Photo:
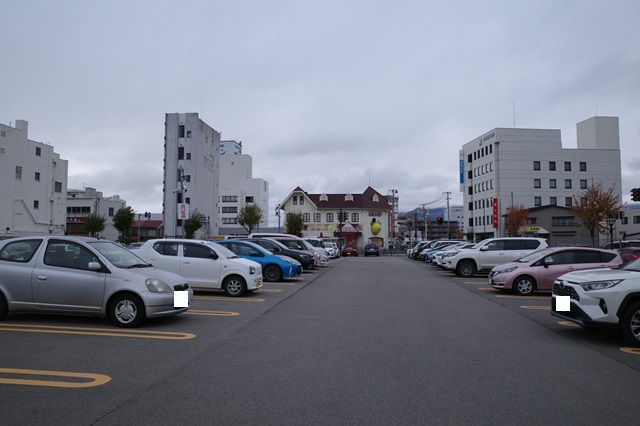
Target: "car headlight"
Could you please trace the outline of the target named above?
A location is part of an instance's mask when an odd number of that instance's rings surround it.
[[[288,259],[283,259],[286,263],[293,264],[293,261]]]
[[[510,267],[498,270],[497,273],[506,273],[511,272],[517,269],[517,266],[512,266],[514,267]]]
[[[153,278],[147,278],[145,281],[146,286],[149,291],[155,293],[169,293],[173,291],[170,286],[163,281],[159,279]]]
[[[600,290],[610,288],[618,284],[624,280],[621,279],[619,280],[614,280],[594,281],[585,283],[581,283],[580,286],[586,291]]]
[[[250,265],[249,271],[250,269],[250,275],[252,275],[256,273],[256,271],[255,267],[251,266]]]

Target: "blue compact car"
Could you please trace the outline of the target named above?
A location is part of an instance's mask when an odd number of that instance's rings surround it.
[[[271,282],[294,277],[302,275],[302,265],[296,260],[286,256],[275,255],[270,251],[256,244],[247,241],[239,240],[226,240],[215,242],[222,245],[240,257],[245,258],[260,263],[262,266],[263,280]]]

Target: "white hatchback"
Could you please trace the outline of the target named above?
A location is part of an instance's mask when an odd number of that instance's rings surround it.
[[[235,253],[217,243],[201,240],[169,239],[154,239],[146,242],[135,254],[157,267],[176,273],[184,277],[193,289],[223,289],[228,296],[242,296],[248,291],[253,291],[261,287],[263,283],[262,269],[259,263],[238,257]]]

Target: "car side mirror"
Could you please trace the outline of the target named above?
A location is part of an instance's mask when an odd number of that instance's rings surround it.
[[[215,260],[219,258],[218,254],[217,253],[212,251],[209,255],[209,258],[211,258]]]
[[[486,246],[482,246],[480,249],[480,251],[487,251],[489,249],[488,246],[484,245]]]
[[[548,268],[549,265],[553,265],[554,263],[553,258],[549,257],[548,257],[544,259],[544,264],[542,265],[546,268]]]
[[[98,262],[90,262],[87,264],[87,268],[90,270],[95,271],[99,271],[102,269],[102,265]]]

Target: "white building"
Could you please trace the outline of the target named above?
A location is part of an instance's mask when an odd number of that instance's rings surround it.
[[[113,218],[116,212],[120,209],[126,207],[126,201],[121,199],[118,195],[108,197],[104,197],[102,192],[98,191],[95,188],[87,187],[83,190],[71,189],[67,190],[67,217],[66,222],[68,235],[89,235],[84,229],[84,223],[89,216],[94,214],[105,218],[105,229],[97,235],[113,241],[118,240],[118,232],[113,225]]]
[[[224,153],[221,145],[220,170],[220,228],[238,228],[237,217],[240,210],[249,204],[257,204],[263,212],[263,218],[258,227],[263,228],[268,225],[269,200],[269,183],[262,179],[252,177],[252,157],[242,153],[242,145],[234,141],[224,141],[226,149]]]
[[[218,234],[218,208],[220,173],[219,161],[220,155],[220,133],[212,128],[199,118],[197,113],[167,113],[165,119],[164,170],[164,189],[163,210],[164,230],[167,237],[183,236],[182,218],[187,218],[196,210],[203,215],[203,226],[196,235],[197,238],[205,238]]]
[[[460,187],[464,198],[465,233],[476,240],[494,236],[504,236],[504,217],[509,207],[522,205],[526,208],[545,206],[549,205],[567,207],[572,205],[574,196],[579,197],[592,182],[602,182],[603,189],[614,188],[614,195],[621,196],[621,164],[618,117],[593,117],[577,124],[577,149],[562,148],[560,130],[536,129],[496,128],[466,143],[460,152]]]
[[[66,221],[66,197],[68,177],[68,161],[60,158],[51,145],[28,139],[28,121],[17,120],[14,128],[0,123],[0,197],[0,235],[7,236],[34,234],[64,234]]]

